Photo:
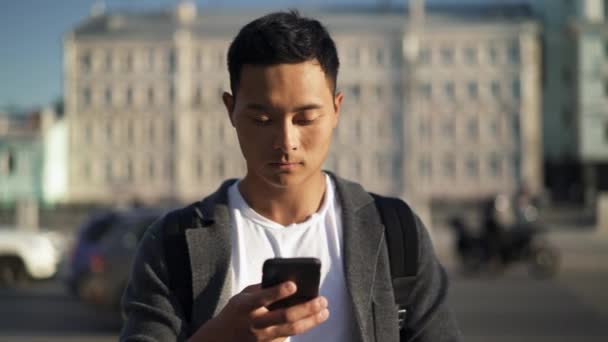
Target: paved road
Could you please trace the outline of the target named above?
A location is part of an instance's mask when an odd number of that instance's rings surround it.
[[[437,235],[436,244],[438,253],[451,272],[452,284],[450,301],[468,341],[475,342],[525,342],[608,341],[608,254],[608,239],[590,235],[564,234],[552,237],[552,242],[561,248],[564,262],[563,272],[552,280],[538,280],[529,277],[524,267],[515,267],[503,275],[495,277],[466,278],[459,276],[452,262],[447,244],[449,240]],[[66,294],[59,282],[43,282],[18,290],[0,289],[0,342],[57,342],[61,341],[98,342],[116,341],[120,323],[120,318],[83,305]]]

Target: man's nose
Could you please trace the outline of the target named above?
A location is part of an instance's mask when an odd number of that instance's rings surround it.
[[[285,152],[297,150],[297,131],[293,124],[290,121],[286,120],[280,125],[278,125],[273,144],[273,149],[280,149]]]

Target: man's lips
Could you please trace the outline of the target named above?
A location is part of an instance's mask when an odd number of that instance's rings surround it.
[[[294,168],[302,164],[301,162],[269,162],[270,166],[282,169],[289,169]]]

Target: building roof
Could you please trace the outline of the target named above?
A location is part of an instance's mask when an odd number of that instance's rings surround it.
[[[152,12],[115,11],[87,18],[72,31],[76,38],[125,38],[132,37],[163,40],[172,39],[175,32],[182,26],[173,10]],[[357,7],[331,7],[302,9],[303,15],[319,18],[323,22],[333,31],[345,31],[361,29],[370,30],[402,29],[407,23],[408,10],[404,7],[371,7],[359,6]],[[443,4],[426,5],[426,22],[435,25],[446,23],[454,24],[489,23],[515,23],[535,18],[529,6],[518,4],[473,4],[465,5]],[[233,36],[237,30],[248,22],[271,11],[235,9],[207,9],[199,9],[195,20],[187,26],[193,32],[198,35],[226,35]]]

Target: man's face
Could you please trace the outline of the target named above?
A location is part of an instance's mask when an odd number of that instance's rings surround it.
[[[242,69],[236,99],[225,92],[224,101],[232,124],[236,130],[240,145],[247,164],[247,177],[273,186],[282,187],[300,184],[320,171],[329,149],[334,129],[338,123],[342,94],[333,95],[333,88],[317,61],[308,61],[300,63],[265,66],[244,65]]]

